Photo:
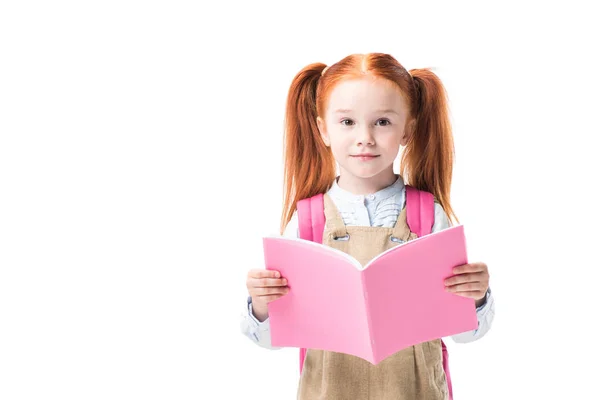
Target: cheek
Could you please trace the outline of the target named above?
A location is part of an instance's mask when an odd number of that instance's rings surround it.
[[[341,151],[350,151],[351,148],[355,147],[356,143],[353,139],[346,136],[340,138],[337,143],[337,148]]]
[[[379,142],[383,144],[385,143],[385,146],[389,148],[392,147],[400,146],[400,142],[403,138],[399,135],[386,135],[381,137]]]
[[[387,138],[381,143],[381,147],[385,148],[387,153],[391,155],[395,153],[397,155],[400,149],[401,145],[401,138],[397,136],[391,136]]]
[[[350,135],[346,134],[345,134],[338,129],[332,128],[328,129],[329,135],[329,139],[331,143],[332,146],[338,146],[336,147],[348,145],[347,144],[352,141],[351,140]]]

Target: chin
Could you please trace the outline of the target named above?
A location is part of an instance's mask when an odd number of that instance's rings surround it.
[[[350,173],[352,175],[358,178],[365,179],[369,179],[375,177],[379,175],[385,171],[384,169],[362,168],[346,168],[346,171]]]

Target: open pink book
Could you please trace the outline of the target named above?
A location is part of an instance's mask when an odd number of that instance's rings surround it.
[[[278,236],[263,238],[265,263],[266,270],[279,270],[288,281],[290,293],[268,304],[272,346],[283,347],[312,348],[354,355],[376,364],[393,354],[412,345],[475,329],[478,325],[474,300],[445,291],[444,279],[451,276],[453,267],[468,263],[463,225],[458,225],[447,229],[421,237],[390,249],[372,260],[363,268],[357,260],[343,252],[315,242]]]

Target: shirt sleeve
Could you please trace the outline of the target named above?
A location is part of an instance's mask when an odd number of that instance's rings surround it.
[[[478,324],[478,328],[466,332],[451,336],[452,340],[457,343],[465,343],[472,342],[484,336],[490,330],[495,314],[495,310],[494,299],[490,288],[488,288],[485,297],[484,303],[476,309]],[[450,227],[450,222],[447,215],[439,203],[435,203],[435,217],[434,224],[432,228],[432,232],[436,232]]]
[[[456,343],[468,343],[479,339],[485,335],[490,329],[495,315],[494,300],[490,288],[487,290],[485,303],[476,309],[478,323],[478,327],[474,330],[451,336],[452,340]]]
[[[248,296],[245,309],[242,313],[241,318],[240,327],[243,334],[256,344],[261,347],[273,350],[281,349],[278,347],[271,346],[271,339],[269,319],[268,318],[262,322],[258,321],[253,314],[252,309],[252,300],[250,296]]]
[[[240,328],[243,334],[255,343],[261,347],[273,350],[280,349],[280,347],[275,347],[271,345],[270,323],[268,318],[261,322],[256,319],[252,311],[252,298],[248,296],[244,310],[241,316]],[[283,236],[295,238],[299,236],[298,231],[298,218],[295,211],[290,221],[285,228]]]

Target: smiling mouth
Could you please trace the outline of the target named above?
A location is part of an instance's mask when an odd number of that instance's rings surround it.
[[[370,161],[375,159],[380,156],[379,155],[369,154],[360,154],[356,155],[351,155],[351,157],[360,161],[366,161],[364,162]]]

